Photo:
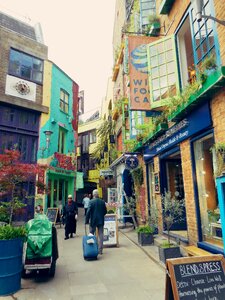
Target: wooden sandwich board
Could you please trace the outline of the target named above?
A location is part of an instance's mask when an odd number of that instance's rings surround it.
[[[167,270],[166,279],[166,283],[165,300],[210,300],[208,299],[217,300],[225,300],[225,258],[221,255],[209,255],[211,256],[193,257],[189,257],[172,259],[168,259],[166,265]]]

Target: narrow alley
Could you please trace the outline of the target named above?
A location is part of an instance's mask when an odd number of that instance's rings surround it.
[[[64,241],[64,228],[57,225],[58,236],[59,256],[57,263],[55,278],[51,279],[45,277],[29,276],[29,278],[22,280],[22,289],[12,296],[4,297],[0,299],[33,300],[65,300],[86,299],[90,300],[113,299],[119,300],[126,299],[130,300],[135,299],[143,300],[147,299],[156,300],[164,299],[165,274],[162,268],[153,261],[137,246],[126,237],[123,233],[119,233],[119,248],[105,248],[102,256],[99,256],[97,261],[84,261],[82,254],[82,235],[84,234],[83,215],[83,209],[80,208],[77,232],[77,237]]]

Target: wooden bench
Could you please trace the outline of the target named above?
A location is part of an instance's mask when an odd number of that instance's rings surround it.
[[[207,251],[202,249],[195,246],[187,246],[182,248],[185,250],[183,251],[187,252],[188,256],[206,256],[211,255],[213,254]]]

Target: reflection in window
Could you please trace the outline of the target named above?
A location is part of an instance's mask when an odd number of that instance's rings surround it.
[[[164,104],[160,101],[166,99],[170,96],[177,95],[177,86],[178,82],[177,77],[177,73],[176,58],[174,37],[168,37],[155,42],[148,45],[149,69],[150,77],[149,82],[151,94],[152,103],[152,107],[158,107]]]
[[[9,74],[23,78],[29,80],[39,83],[42,83],[43,71],[43,61],[39,59],[29,55],[13,49],[10,49],[9,73]]]
[[[211,134],[200,139],[194,142],[194,152],[196,168],[196,173],[198,192],[200,211],[201,223],[203,240],[213,244],[222,245],[222,239],[219,232],[221,232],[220,215],[218,204],[217,194],[216,193],[215,182],[213,174],[213,161],[211,149],[214,143],[213,139],[213,135]],[[217,230],[214,229],[217,228]]]

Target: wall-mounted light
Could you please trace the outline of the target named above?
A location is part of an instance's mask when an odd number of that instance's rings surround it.
[[[46,139],[46,146],[44,147],[39,148],[39,149],[41,152],[41,156],[43,159],[44,155],[44,151],[49,149],[50,142],[50,138],[53,132],[50,130],[45,130],[44,132]]]
[[[205,15],[202,14],[203,6],[203,0],[191,0],[191,2],[195,11],[196,15],[196,18],[198,22],[201,22],[202,18],[207,18],[212,20],[224,26],[225,26],[225,21],[217,19],[217,18],[211,16]]]
[[[50,130],[45,130],[44,133],[46,137],[46,149],[48,149],[50,144],[50,138],[53,132]]]

